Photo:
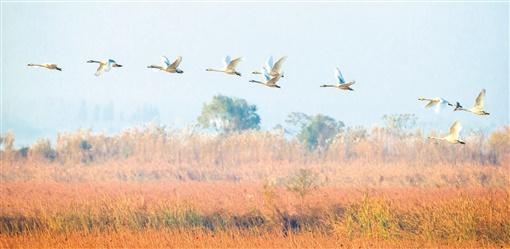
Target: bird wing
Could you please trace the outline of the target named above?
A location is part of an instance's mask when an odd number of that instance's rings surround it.
[[[231,57],[227,55],[224,59],[225,68],[226,67],[228,67],[231,61]]]
[[[268,68],[263,67],[263,74],[266,80],[266,81],[270,81],[271,79],[271,77],[267,69]]]
[[[456,139],[458,139],[460,131],[462,130],[462,127],[459,121],[455,121],[450,128],[450,132],[449,136],[453,136]]]
[[[428,108],[432,107],[437,104],[437,102],[433,100],[428,101],[430,102],[424,107]]]
[[[273,57],[271,55],[266,62],[266,67],[270,69],[272,69],[274,65],[273,61]]]
[[[337,77],[340,83],[340,84],[344,84],[345,82],[345,81],[341,72],[339,68],[337,67],[335,70],[335,77]]]
[[[112,67],[113,64],[116,64],[116,61],[112,59],[109,59],[107,63],[106,62],[106,67],[104,69],[105,72],[109,72]]]
[[[161,60],[164,66],[165,65],[167,67],[171,66],[170,65],[170,62],[168,58],[166,56],[162,56],[161,59]]]
[[[99,63],[99,66],[96,71],[95,75],[97,76],[101,75],[105,70],[106,72],[106,63]]]
[[[276,82],[280,80],[281,76],[281,74],[278,74],[278,75],[270,79],[267,83],[269,85],[276,85]]]
[[[447,105],[451,105],[448,101],[442,98],[437,98],[439,99],[436,105],[435,111],[436,113],[440,113]]]
[[[283,57],[282,57],[275,63],[271,69],[271,72],[275,74],[280,74],[281,67],[282,65],[285,61],[287,57],[285,56]]]
[[[479,110],[483,110],[484,106],[484,101],[486,90],[484,89],[483,88],[477,97],[475,101],[475,107],[481,109]]]
[[[178,56],[174,62],[170,65],[168,66],[171,68],[172,68],[176,69],[180,64],[182,60],[182,57],[180,56]]]
[[[231,70],[235,69],[238,64],[242,59],[242,57],[238,57],[240,58],[237,58],[231,61],[230,62],[227,67],[229,69],[233,69]]]

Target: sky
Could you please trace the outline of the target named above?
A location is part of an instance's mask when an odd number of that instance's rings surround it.
[[[321,113],[342,121],[348,126],[381,124],[383,114],[415,113],[420,127],[446,132],[455,119],[463,124],[464,130],[477,129],[491,130],[509,124],[509,3],[248,3],[12,3],[2,3],[2,78],[2,132],[14,131],[19,145],[26,145],[41,137],[54,138],[58,132],[87,128],[99,131],[104,128],[93,122],[76,119],[84,102],[88,109],[113,105],[116,115],[128,115],[143,106],[154,106],[159,112],[158,122],[174,129],[196,121],[204,102],[219,94],[245,99],[258,107],[264,130],[283,123],[289,112]],[[469,113],[446,110],[438,114],[422,107],[427,103],[417,101],[418,97],[442,97],[452,102],[459,101],[465,107],[471,107],[482,87],[487,90],[485,106],[490,115],[481,117]],[[270,55],[275,57],[288,56],[283,68],[286,76],[280,81],[281,89],[270,88],[247,82],[260,77],[249,73],[261,67]],[[168,74],[147,69],[146,65],[159,63],[163,54],[172,60],[179,55],[183,57],[181,68],[185,74]],[[226,55],[244,57],[238,68],[243,77],[204,71],[207,67],[220,68]],[[356,80],[353,93],[318,86],[335,82],[333,70],[338,66],[347,80]],[[97,65],[84,63],[89,59],[102,60],[113,58],[124,68],[115,68],[100,77],[93,76]],[[137,121],[117,118],[108,125],[111,132],[138,125]],[[54,62],[63,68],[62,72],[26,67],[27,63]]]

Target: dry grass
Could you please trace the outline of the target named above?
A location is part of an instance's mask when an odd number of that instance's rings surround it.
[[[508,189],[497,188],[381,188],[373,189],[322,187],[310,193],[304,200],[284,188],[226,182],[204,183],[107,183],[85,184],[37,183],[2,183],[0,242],[8,248],[27,247],[164,247],[171,245],[178,247],[290,247],[329,248],[342,246],[381,247],[421,247],[425,246],[458,247],[487,247],[510,246],[510,201]]]
[[[458,248],[491,248],[510,247],[510,127],[505,127],[488,135],[474,134],[466,138],[467,146],[457,146],[427,141],[420,131],[405,133],[380,128],[347,130],[338,135],[327,149],[308,151],[294,140],[288,140],[279,132],[249,132],[227,136],[214,136],[189,131],[171,132],[159,127],[128,130],[118,135],[108,136],[82,131],[59,135],[55,146],[43,139],[25,149],[13,148],[14,135],[3,137],[4,147],[0,154],[0,247],[5,248],[84,248],[93,247],[116,248],[212,248],[269,248],[412,248],[435,247]]]

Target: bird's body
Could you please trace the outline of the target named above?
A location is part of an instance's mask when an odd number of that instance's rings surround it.
[[[56,65],[58,64],[49,63],[37,64],[29,63],[31,64],[27,64],[27,66],[36,67],[41,67],[46,68],[52,70],[56,70],[61,71],[63,70]]]
[[[355,82],[355,81],[346,82],[343,77],[339,68],[336,68],[334,72],[335,72],[335,75],[339,82],[333,85],[329,85],[325,84],[326,85],[322,85],[319,87],[330,87],[337,88],[341,90],[347,90],[351,91],[355,90],[350,87],[350,86],[356,83]]]
[[[262,72],[260,71],[253,71],[252,74],[264,74],[263,72],[267,70],[268,71],[270,76],[272,77],[276,77],[276,76],[281,74],[281,77],[284,77],[284,75],[281,69],[282,64],[284,63],[287,57],[285,56],[278,59],[276,63],[273,63],[273,58],[271,57],[269,57],[267,61],[265,66],[262,67]]]
[[[236,67],[241,60],[242,62],[242,57],[241,57],[231,60],[230,56],[226,56],[228,57],[225,57],[225,68],[223,69],[215,69],[209,68],[205,70],[207,71],[222,72],[228,74],[241,76],[241,73],[237,71],[236,72]]]
[[[427,106],[426,104],[425,108],[437,107],[435,109],[436,112],[440,112],[441,108],[445,107],[446,106],[453,106],[453,104],[452,104],[446,100],[440,97],[430,98],[425,98],[421,97],[417,99],[421,101],[428,101]]]
[[[462,127],[460,123],[461,122],[455,121],[450,128],[449,133],[449,134],[443,137],[439,137],[429,136],[428,138],[430,139],[443,140],[448,142],[452,144],[465,144],[465,142],[459,139],[459,135],[461,130],[462,130]]]
[[[255,80],[250,80],[249,82],[265,85],[265,86],[275,88],[281,88],[280,86],[276,84],[278,80],[282,77],[282,74],[278,74],[275,76],[273,78],[267,70],[264,70],[264,76],[266,80],[267,81],[263,82]]]
[[[491,114],[485,111],[484,110],[484,101],[486,90],[484,89],[482,89],[475,101],[475,105],[471,108],[467,109],[463,108],[459,102],[456,102],[456,106],[454,110],[455,111],[463,111],[470,112],[477,115],[489,115]]]
[[[98,76],[99,76],[104,72],[109,72],[112,67],[121,67],[123,66],[119,64],[114,61],[116,60],[110,59],[107,61],[100,61],[90,60],[86,62],[89,63],[98,63],[99,65],[99,66],[96,71],[95,75]]]
[[[183,72],[182,70],[178,68],[182,60],[182,57],[180,56],[179,55],[173,63],[170,63],[170,62],[166,56],[162,56],[163,66],[157,65],[151,65],[147,67],[150,68],[157,69],[159,70],[170,73],[177,73],[182,74]]]

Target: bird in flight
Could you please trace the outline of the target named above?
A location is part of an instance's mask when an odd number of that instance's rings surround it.
[[[31,64],[27,64],[27,66],[34,67],[41,67],[46,68],[52,70],[56,70],[61,71],[63,70],[56,65],[58,64],[49,63],[37,64],[29,63]]]
[[[350,86],[356,83],[355,82],[355,81],[346,82],[344,79],[342,74],[339,68],[337,67],[334,71],[335,77],[336,77],[338,81],[336,84],[332,85],[322,85],[319,87],[332,87],[337,88],[341,90],[347,90],[351,91],[355,90],[350,87]]]
[[[454,110],[455,111],[463,111],[470,112],[477,115],[487,115],[491,114],[485,111],[484,110],[484,100],[486,92],[485,88],[484,90],[483,88],[475,100],[475,103],[473,107],[468,109],[463,108],[462,105],[458,102],[456,102],[456,106]]]
[[[266,80],[267,81],[263,82],[255,80],[251,80],[248,82],[256,83],[264,85],[268,87],[278,88],[282,88],[280,86],[276,84],[278,80],[282,77],[282,74],[276,74],[276,76],[271,76],[269,72],[268,72],[266,68],[263,69],[264,73],[264,76]]]
[[[266,60],[266,65],[262,67],[262,72],[260,71],[253,71],[252,74],[264,74],[263,72],[264,70],[268,70],[271,77],[275,77],[280,74],[281,74],[281,77],[285,77],[284,76],[283,72],[281,72],[281,68],[287,57],[285,56],[284,56],[279,59],[278,59],[276,63],[273,63],[273,56],[269,57],[267,61]]]
[[[171,64],[169,60],[166,56],[162,56],[162,58],[163,66],[157,65],[151,65],[147,67],[150,68],[157,69],[159,70],[170,73],[177,73],[182,74],[183,72],[182,70],[178,68],[182,60],[182,58],[181,56],[177,56],[176,60],[172,63]]]
[[[112,59],[108,59],[108,61],[100,61],[90,60],[86,62],[89,63],[98,63],[99,65],[99,66],[96,71],[95,75],[98,76],[99,76],[105,72],[109,72],[112,67],[121,67],[123,66],[117,63],[116,62],[116,61]]]
[[[425,108],[428,108],[435,107],[435,112],[438,113],[442,110],[441,109],[445,107],[446,106],[455,106],[449,102],[441,97],[429,98],[420,97],[418,100],[423,101],[428,101],[427,105],[425,105]]]
[[[226,56],[224,60],[225,66],[223,69],[215,69],[209,68],[205,70],[207,71],[222,72],[228,74],[241,76],[241,73],[237,71],[236,72],[236,67],[238,64],[238,63],[242,61],[242,57],[239,57],[232,60],[230,56]]]
[[[429,136],[428,138],[430,139],[443,140],[448,142],[452,144],[465,144],[465,142],[459,139],[459,135],[461,130],[462,130],[462,126],[461,126],[460,122],[456,121],[451,125],[449,132],[449,134],[443,137],[439,137]]]

